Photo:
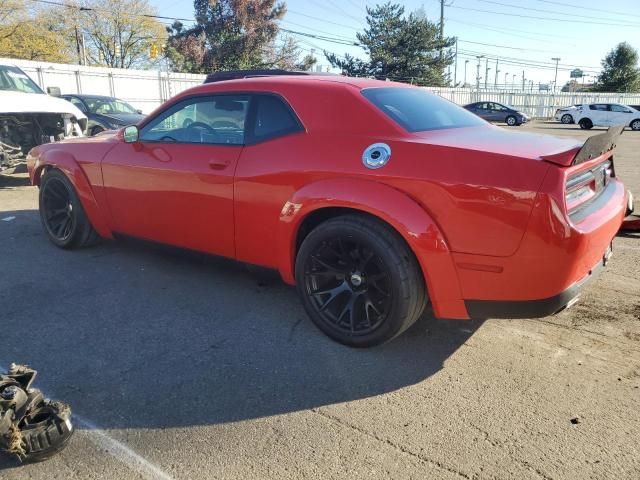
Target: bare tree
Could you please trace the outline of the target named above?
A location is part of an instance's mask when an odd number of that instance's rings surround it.
[[[85,0],[81,5],[79,22],[81,30],[86,38],[87,54],[92,64],[99,64],[119,68],[129,68],[150,63],[150,52],[152,45],[161,46],[166,38],[166,28],[152,16],[158,14],[147,0],[113,0],[107,3],[99,0]]]

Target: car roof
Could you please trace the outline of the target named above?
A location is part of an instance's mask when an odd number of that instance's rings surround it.
[[[102,95],[82,94],[71,93],[69,94],[64,94],[61,96],[74,96],[83,99],[87,98],[108,99],[114,99],[117,97],[114,97]]]
[[[360,78],[335,75],[280,75],[274,76],[253,77],[221,81],[203,84],[188,90],[191,93],[204,93],[210,91],[218,91],[220,86],[233,86],[235,90],[239,86],[245,86],[249,89],[265,87],[270,86],[305,85],[328,88],[338,85],[345,85],[360,89],[379,87],[410,87],[410,85],[394,82],[390,82],[366,78]]]

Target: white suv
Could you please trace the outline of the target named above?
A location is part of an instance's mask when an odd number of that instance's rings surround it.
[[[594,104],[586,104],[581,106],[577,109],[575,121],[583,129],[590,129],[594,126],[615,126],[624,125],[629,127],[633,130],[640,131],[640,111],[625,105],[614,103],[596,103]]]

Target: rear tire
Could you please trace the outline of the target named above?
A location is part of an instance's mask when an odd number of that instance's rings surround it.
[[[517,126],[518,124],[517,118],[514,116],[511,115],[507,117],[505,121],[508,126]]]
[[[64,173],[56,169],[47,171],[44,175],[40,186],[39,197],[39,208],[42,225],[50,241],[55,245],[64,249],[68,249],[89,246],[99,241],[99,236],[92,226],[83,208],[75,189]]]
[[[579,125],[581,129],[589,130],[589,129],[593,128],[593,124],[591,120],[586,118],[581,120],[580,119]]]
[[[634,119],[630,124],[630,128],[635,131],[640,131],[640,119]]]
[[[561,118],[561,123],[564,124],[573,124],[574,122],[573,117],[569,114],[564,114]]]
[[[298,292],[305,309],[318,328],[335,341],[353,347],[371,347],[387,342],[399,335],[412,325],[423,312],[427,302],[425,283],[417,260],[403,239],[387,225],[375,219],[359,215],[345,215],[327,220],[309,233],[302,243],[296,258],[295,272]]]

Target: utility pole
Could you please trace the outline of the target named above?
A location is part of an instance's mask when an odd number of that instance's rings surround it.
[[[463,87],[466,86],[467,82],[467,65],[469,62],[469,60],[465,60],[464,69],[464,78]]]
[[[454,73],[454,79],[453,86],[456,87],[457,85],[457,74],[458,54],[458,39],[456,36],[455,50],[455,54]]]
[[[485,72],[485,80],[484,89],[487,90],[488,78],[489,73],[488,58],[486,59]]]
[[[498,79],[498,75],[500,71],[498,68],[498,59],[496,58],[495,72],[494,89],[497,89]]]
[[[505,72],[505,77],[504,84],[506,90],[507,88],[507,78],[509,74],[509,72]]]
[[[445,0],[440,0],[440,16],[439,35],[441,44],[439,57],[440,55],[440,60],[442,60],[443,56],[443,49],[442,44],[444,37],[444,12]]]
[[[476,90],[479,91],[480,85],[480,69],[481,59],[484,58],[484,55],[481,55],[476,57],[478,61],[477,66],[476,86]]]
[[[558,57],[554,57],[550,60],[552,60],[556,62],[555,72],[554,89],[554,93],[556,92],[557,86],[557,81],[558,67],[559,61],[562,59]]]
[[[523,69],[522,76],[522,90],[524,93],[525,89],[525,72]]]

